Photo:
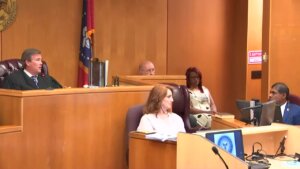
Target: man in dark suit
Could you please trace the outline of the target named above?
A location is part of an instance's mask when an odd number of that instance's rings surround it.
[[[55,79],[48,75],[41,75],[42,63],[42,56],[40,51],[36,49],[31,48],[24,50],[21,57],[21,61],[23,62],[24,67],[25,68],[14,72],[5,78],[3,85],[3,88],[21,90],[45,89],[61,88],[62,87]]]
[[[278,111],[281,111],[283,123],[295,125],[300,125],[300,106],[297,105],[289,102],[288,100],[289,94],[289,89],[287,85],[283,83],[279,82],[278,82],[274,84],[273,84],[270,91],[269,98],[271,100],[275,100],[277,105],[280,106],[280,110]]]

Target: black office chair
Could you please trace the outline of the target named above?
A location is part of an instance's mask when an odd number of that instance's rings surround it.
[[[25,68],[24,67],[22,61],[19,59],[10,59],[6,60],[0,61],[0,88],[2,87],[5,77],[17,70]],[[46,63],[46,62],[43,61],[42,70],[41,74],[48,75],[48,67]]]

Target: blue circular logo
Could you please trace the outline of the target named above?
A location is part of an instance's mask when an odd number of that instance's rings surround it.
[[[219,139],[217,144],[219,144],[217,145],[230,153],[232,153],[233,149],[233,145],[232,141],[228,136],[224,135],[225,136],[221,136]]]

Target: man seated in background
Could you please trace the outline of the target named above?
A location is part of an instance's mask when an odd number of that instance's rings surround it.
[[[155,69],[154,64],[150,61],[146,61],[142,62],[139,66],[139,75],[155,75]]]
[[[62,87],[55,79],[48,75],[41,75],[42,65],[42,56],[40,51],[36,49],[30,48],[23,51],[21,58],[24,68],[14,72],[6,77],[3,83],[3,88],[21,90],[43,89],[61,88]]]
[[[281,111],[282,119],[283,123],[295,125],[300,125],[300,106],[297,105],[289,102],[288,100],[289,96],[289,89],[287,85],[281,82],[277,82],[272,85],[269,96],[269,100],[275,100],[277,106],[281,106],[280,107],[279,111]]]

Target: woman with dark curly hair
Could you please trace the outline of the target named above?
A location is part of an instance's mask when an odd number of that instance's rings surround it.
[[[194,127],[199,126],[209,128],[211,127],[211,115],[216,113],[217,109],[213,99],[209,91],[206,87],[202,85],[202,75],[200,71],[195,67],[191,67],[186,70],[186,84],[190,94],[190,101],[191,105],[190,110],[191,115],[190,116],[191,126]]]
[[[153,89],[151,90],[147,101],[145,106],[143,110],[144,115],[142,116],[141,120],[137,129],[137,131],[148,132],[155,132],[165,134],[169,134],[173,135],[178,133],[179,132],[185,132],[184,124],[182,118],[178,115],[177,114],[172,112],[172,102],[173,104],[172,90],[170,86],[164,85],[155,85]]]

